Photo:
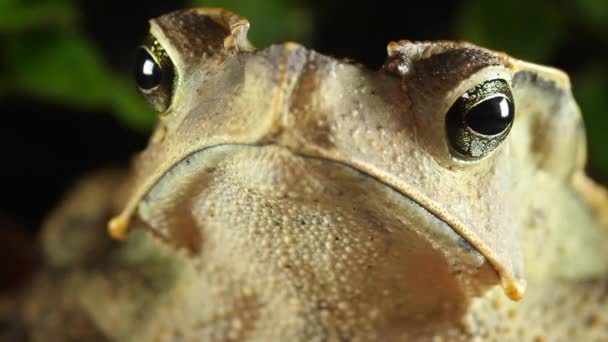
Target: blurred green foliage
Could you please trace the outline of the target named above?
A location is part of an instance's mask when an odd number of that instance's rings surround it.
[[[155,115],[137,92],[129,75],[112,70],[103,59],[93,42],[86,37],[79,25],[78,2],[70,0],[41,0],[33,1],[11,0],[0,0],[0,34],[3,39],[0,54],[0,67],[4,70],[0,76],[0,96],[20,94],[63,104],[84,110],[107,109],[115,115],[118,120],[138,131],[150,130],[155,121]],[[285,37],[305,38],[310,22],[301,6],[294,2],[283,0],[269,0],[262,7],[256,2],[230,0],[226,1],[191,1],[190,7],[227,7],[238,13],[244,13],[259,23],[249,36],[254,43],[262,47]],[[263,20],[270,16],[278,19],[273,21]]]
[[[587,138],[589,142],[588,149],[588,155],[593,166],[597,168],[598,173],[602,176],[604,180],[608,179],[608,153],[605,149],[608,142],[607,136],[608,128],[608,116],[605,111],[608,107],[608,66],[605,64],[596,63],[588,66],[574,74],[573,81],[574,85],[573,89],[577,99],[581,107],[586,125]]]
[[[2,0],[0,3],[0,32],[5,33],[13,33],[26,31],[36,27],[41,27],[49,24],[68,27],[73,24],[77,16],[77,12],[71,0],[64,0],[27,2],[20,0]]]
[[[562,14],[556,6],[549,6],[548,1],[538,1],[520,0],[498,1],[469,0],[464,1],[456,18],[456,33],[460,38],[474,42],[480,45],[505,51],[511,55],[525,60],[538,61],[548,60],[550,56],[554,54],[559,47],[558,43],[565,27],[561,25]],[[534,28],[530,27],[534,22]]]
[[[93,43],[83,34],[78,25],[76,2],[67,0],[47,0],[27,2],[16,0],[1,0],[0,5],[0,32],[3,38],[2,48],[0,52],[2,70],[6,70],[0,77],[0,96],[6,96],[10,94],[22,94],[60,103],[86,110],[103,108],[115,113],[118,119],[137,130],[145,130],[150,128],[155,120],[154,116],[134,88],[130,79],[110,69]]]
[[[253,44],[258,47],[263,47],[289,39],[296,40],[301,43],[306,43],[309,39],[309,35],[311,31],[312,18],[310,17],[310,13],[303,2],[291,0],[270,0],[258,1],[236,0],[194,0],[190,2],[191,7],[221,7],[244,16],[252,23],[254,23],[251,27],[248,37]]]
[[[458,38],[469,40],[483,46],[504,51],[515,57],[543,64],[553,64],[560,56],[564,48],[562,41],[575,35],[574,39],[593,46],[586,46],[584,51],[606,51],[608,45],[608,0],[584,0],[566,1],[544,0],[535,1],[523,0],[496,1],[478,0],[465,0],[461,4],[456,23],[455,32]],[[604,149],[607,143],[608,117],[605,112],[608,107],[608,62],[603,54],[592,55],[570,51],[570,54],[585,60],[585,64],[576,70],[568,70],[573,84],[573,91],[581,108],[587,129],[587,139],[589,143],[589,158],[595,172],[605,180],[608,180],[608,154]]]
[[[117,119],[136,130],[145,131],[152,127],[155,116],[137,93],[128,74],[110,69],[97,47],[84,33],[79,24],[79,3],[74,0],[0,0],[0,35],[2,42],[0,53],[0,96],[18,94],[56,102],[86,110],[106,109],[115,114]],[[526,0],[495,1],[479,0],[462,0],[456,13],[454,36],[488,47],[508,52],[513,56],[539,63],[552,63],[558,60],[563,49],[563,38],[573,34],[571,28],[577,27],[575,34],[595,36],[598,50],[608,48],[608,1],[600,0],[555,1],[549,0],[530,1]],[[312,31],[311,4],[303,1],[277,0],[252,1],[248,0],[192,0],[188,4],[193,7],[224,7],[249,18],[253,24],[249,37],[255,45],[260,46],[291,39],[306,43]],[[568,70],[574,82],[573,90],[582,108],[588,128],[591,164],[604,175],[608,175],[608,154],[603,151],[608,123],[608,115],[603,114],[608,105],[608,63],[603,57],[581,56],[589,61],[577,70]]]

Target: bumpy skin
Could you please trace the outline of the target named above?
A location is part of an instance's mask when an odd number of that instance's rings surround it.
[[[110,243],[102,239],[96,221],[50,220],[44,234],[49,265],[34,284],[24,308],[25,321],[33,340],[76,338],[90,340],[301,340],[604,340],[608,339],[607,279],[608,229],[606,218],[608,195],[584,176],[585,144],[579,112],[570,91],[567,76],[556,70],[533,65],[464,42],[390,43],[387,66],[378,71],[330,58],[292,43],[255,51],[246,40],[247,21],[222,9],[179,11],[151,21],[151,31],[174,63],[177,77],[170,108],[162,116],[150,144],[135,163],[124,209],[110,224],[110,233],[120,238],[131,216],[138,217],[125,241]],[[444,117],[453,102],[471,86],[499,77],[511,83],[517,116],[510,134],[494,152],[479,160],[466,162],[451,156],[445,136]],[[74,206],[93,200],[99,212],[83,210],[83,216],[100,217],[116,203],[111,192],[74,193]],[[67,252],[61,247],[62,236],[69,241],[85,241]],[[102,189],[119,188],[120,176],[105,184]]]

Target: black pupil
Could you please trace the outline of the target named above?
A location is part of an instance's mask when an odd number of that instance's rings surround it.
[[[146,50],[141,47],[136,54],[135,67],[135,78],[137,83],[140,88],[145,89],[150,89],[155,87],[161,82],[162,76],[162,72],[159,66]]]
[[[514,116],[514,110],[512,102],[506,97],[498,96],[486,100],[479,103],[469,110],[464,119],[466,125],[477,133],[485,135],[495,135],[504,131],[512,123]]]

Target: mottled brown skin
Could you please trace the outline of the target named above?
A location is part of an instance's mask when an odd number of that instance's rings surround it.
[[[388,44],[389,60],[383,69],[375,71],[322,55],[291,42],[255,51],[246,39],[248,21],[218,8],[174,12],[151,21],[151,32],[173,62],[177,78],[170,99],[153,99],[159,93],[147,92],[150,103],[169,103],[147,148],[138,156],[127,187],[117,178],[111,183],[129,193],[123,210],[109,225],[110,234],[125,241],[108,243],[96,237],[100,231],[96,224],[75,226],[71,220],[52,220],[45,228],[49,266],[39,276],[24,307],[24,320],[34,340],[80,338],[103,340],[386,340],[604,340],[608,338],[607,260],[608,248],[608,194],[584,175],[585,149],[583,125],[566,74],[462,42],[398,42]],[[458,97],[476,84],[499,77],[511,85],[517,116],[508,137],[495,150],[479,160],[465,161],[451,154],[445,135],[445,114]],[[94,196],[89,192],[74,202],[96,199],[101,212],[113,206],[115,195]],[[67,250],[57,248],[64,237],[68,243],[78,236],[86,247]]]

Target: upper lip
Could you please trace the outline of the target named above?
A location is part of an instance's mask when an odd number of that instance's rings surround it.
[[[500,274],[506,294],[513,299],[520,299],[523,295],[524,288],[525,284],[518,283],[516,279],[509,272],[505,277],[504,270],[500,270],[501,265],[495,260],[489,259],[487,255],[484,251],[479,249],[478,245],[460,234],[453,224],[439,215],[423,203],[415,198],[400,190],[400,189],[376,176],[349,163],[333,159],[316,156],[296,151],[288,148],[294,154],[310,158],[330,160],[363,173],[413,201],[425,209],[436,218],[444,222],[457,234],[461,235],[465,241],[467,241],[494,266],[495,270]],[[122,213],[111,220],[108,227],[111,236],[119,239],[124,238],[130,217],[134,212],[136,207],[140,201],[154,186],[163,177],[161,176],[152,181],[140,192],[131,198],[125,209]],[[237,145],[260,146],[264,144],[256,144],[222,143],[220,144],[215,144],[194,150],[177,160],[167,168],[170,169],[192,155],[201,151],[221,145]]]

